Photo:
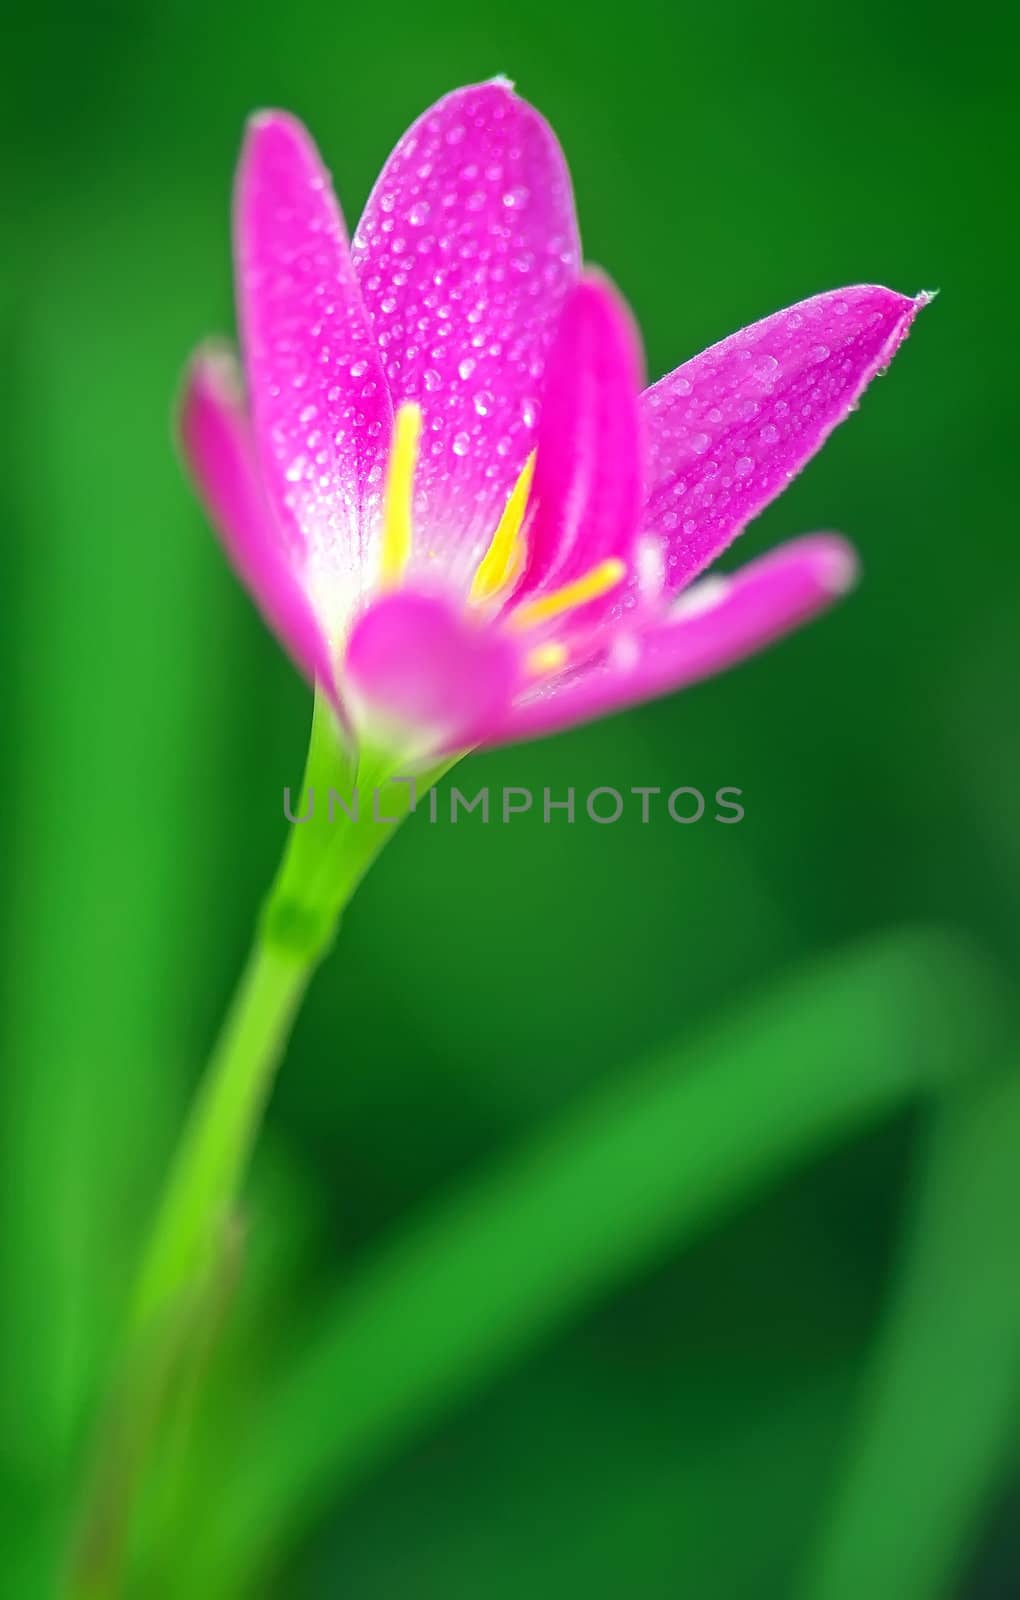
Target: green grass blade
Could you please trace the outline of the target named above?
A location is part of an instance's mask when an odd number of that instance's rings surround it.
[[[766,1182],[985,1057],[1000,1033],[997,988],[969,946],[949,935],[909,929],[868,943],[786,982],[697,1040],[666,1050],[593,1094],[567,1117],[401,1233],[327,1307],[316,1332],[266,1399],[220,1481],[215,1526],[191,1530],[197,1577],[221,1593],[274,1558],[307,1522],[429,1422],[480,1388],[567,1320],[690,1240]]]
[[[938,1111],[915,1203],[910,1240],[869,1376],[846,1471],[802,1592],[807,1600],[858,1600],[863,1595],[893,1595],[898,1600],[934,1600],[951,1593],[1000,1474],[1011,1465],[1020,1397],[1020,1257],[1017,1250],[1017,1222],[1020,1217],[1020,1073],[1015,1071],[954,1089]]]

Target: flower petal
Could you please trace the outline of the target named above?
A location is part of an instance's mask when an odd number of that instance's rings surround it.
[[[251,119],[240,163],[234,200],[239,312],[256,439],[269,491],[281,520],[309,551],[309,581],[322,616],[341,617],[355,598],[377,504],[392,421],[392,407],[381,364],[352,265],[342,218],[316,147],[301,124],[287,114],[270,110]]]
[[[447,575],[466,588],[532,446],[545,356],[565,295],[577,277],[579,249],[569,176],[560,148],[546,122],[502,80],[457,90],[426,112],[402,138],[384,168],[353,238],[354,259],[395,400],[417,399],[424,412],[423,448],[416,481],[428,532],[427,548],[414,551],[420,565],[434,553],[443,556]]]
[[[186,376],[180,416],[180,435],[188,466],[229,557],[271,627],[307,678],[333,689],[334,678],[327,643],[295,569],[295,552],[289,547],[263,491],[249,423],[243,408],[237,365],[226,351],[209,345],[195,354]]]
[[[548,359],[537,442],[535,473],[526,523],[527,558],[524,576],[515,598],[520,599],[541,586],[557,587],[576,579],[610,557],[630,562],[641,509],[643,468],[639,404],[642,370],[640,338],[628,309],[608,280],[588,274],[567,300]]]
[[[857,572],[853,549],[837,536],[819,534],[794,540],[749,564],[732,578],[710,577],[672,607],[668,615],[638,634],[618,634],[610,648],[593,664],[553,681],[543,693],[519,704],[502,725],[490,728],[485,741],[497,744],[546,734],[673,691],[734,665],[824,609],[851,587]]]
[[[507,635],[466,615],[458,603],[443,596],[403,590],[380,597],[363,613],[351,633],[344,664],[344,682],[359,725],[367,726],[373,739],[389,742],[414,758],[470,746],[478,741],[480,731],[505,714],[520,680],[520,652]]]
[[[681,588],[706,567],[789,482],[848,414],[871,379],[888,364],[928,296],[911,299],[877,286],[859,286],[819,295],[758,322],[700,354],[647,390],[643,398],[649,453],[645,526],[663,536],[667,552],[666,579],[669,589]]]

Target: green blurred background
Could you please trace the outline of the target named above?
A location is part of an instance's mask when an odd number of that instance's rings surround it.
[[[587,257],[610,270],[638,312],[653,377],[742,324],[813,292],[860,280],[943,291],[859,413],[738,546],[741,560],[797,532],[838,526],[860,545],[865,581],[835,615],[728,677],[555,741],[474,757],[460,785],[741,787],[742,825],[444,825],[415,818],[390,846],[357,899],[300,1020],[274,1102],[251,1198],[250,1262],[234,1337],[210,1384],[217,1426],[192,1449],[167,1549],[199,1544],[247,1450],[244,1419],[316,1321],[393,1241],[475,1184],[652,1061],[663,1063],[812,962],[906,924],[938,922],[978,966],[1015,970],[1020,897],[1015,394],[1015,21],[950,5],[686,5],[633,0],[619,11],[518,4],[208,6],[181,3],[27,8],[8,22],[1,117],[7,154],[0,268],[6,849],[0,1171],[0,1482],[6,1595],[44,1595],[139,1235],[282,842],[281,788],[301,775],[310,699],[229,573],[181,474],[171,440],[171,402],[184,358],[203,335],[232,328],[227,205],[242,121],[255,106],[280,103],[307,119],[332,170],[350,226],[389,147],[424,106],[454,85],[505,71],[554,124],[572,166]],[[324,1463],[266,1557],[266,1593],[361,1600],[550,1596],[786,1600],[828,1525],[904,1267],[904,1242],[939,1101],[910,1095],[714,1212],[697,1235],[627,1252],[602,1285],[407,1416],[347,1474]],[[1003,1438],[963,1520],[968,1531],[925,1588],[877,1572],[873,1600],[1020,1594],[1015,1461],[1009,1340],[991,1408]],[[986,1379],[968,1360],[952,1382],[919,1380],[909,1436],[921,1462],[933,1431],[955,1462]],[[338,1433],[366,1375],[354,1367],[320,1388],[290,1432]],[[879,1545],[927,1514],[913,1463],[891,1468]],[[514,1208],[485,1248],[486,1273],[510,1282],[536,1240]],[[932,984],[961,1057],[996,1054],[980,1023]],[[783,1119],[781,1044],[761,1039],[761,1119]],[[228,1593],[213,1556],[206,1577],[176,1590],[161,1557],[141,1593]],[[464,1264],[445,1286],[469,1328],[475,1284]],[[411,1317],[387,1337],[413,1367],[419,1329]],[[1017,1217],[993,1201],[992,1223],[1011,1238]],[[592,1216],[612,1214],[593,1167]],[[828,1071],[824,1026],[809,1047]],[[853,1600],[836,1580],[811,1595]]]

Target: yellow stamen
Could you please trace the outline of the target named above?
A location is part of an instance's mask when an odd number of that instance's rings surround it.
[[[413,480],[417,460],[422,418],[420,408],[414,401],[400,404],[395,414],[392,445],[383,502],[383,528],[380,582],[387,588],[399,583],[411,553]]]
[[[519,536],[534,472],[535,456],[533,451],[521,471],[490,544],[476,571],[469,597],[470,603],[479,604],[493,597],[518,575],[523,555],[523,548]]]
[[[513,613],[509,620],[515,628],[528,628],[551,619],[605,594],[620,582],[626,571],[625,563],[616,558],[609,558],[599,563],[583,576],[559,588],[520,605]]]
[[[556,671],[566,663],[568,656],[568,650],[564,644],[553,641],[535,647],[526,657],[526,666],[533,675],[544,675]]]

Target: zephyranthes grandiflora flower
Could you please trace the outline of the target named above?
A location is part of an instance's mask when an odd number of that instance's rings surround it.
[[[306,130],[288,114],[267,111],[251,120],[237,181],[235,231],[244,385],[225,351],[205,348],[191,364],[182,430],[190,465],[233,562],[296,663],[328,694],[351,735],[417,758],[544,733],[674,689],[731,665],[825,608],[853,582],[856,561],[847,543],[828,533],[798,538],[726,578],[699,576],[805,464],[893,355],[923,302],[869,284],[818,295],[743,329],[644,389],[639,334],[621,297],[604,276],[582,266],[568,171],[552,131],[503,80],[452,92],[405,133],[384,168],[350,243],[325,170]]]

